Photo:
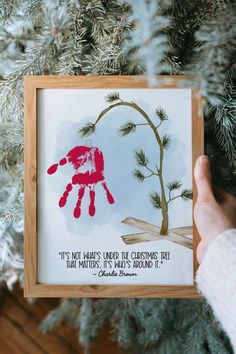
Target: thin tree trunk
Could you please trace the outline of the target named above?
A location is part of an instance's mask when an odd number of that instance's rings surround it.
[[[168,221],[168,208],[166,212],[166,210],[163,205],[162,212],[162,216],[163,216],[160,232],[161,235],[167,235],[168,231],[169,224]]]

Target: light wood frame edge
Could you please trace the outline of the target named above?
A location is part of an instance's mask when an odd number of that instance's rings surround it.
[[[24,295],[27,297],[97,297],[104,298],[108,297],[165,298],[197,298],[201,297],[195,285],[191,286],[173,285],[168,286],[123,285],[55,285],[41,284],[37,283],[37,89],[44,88],[130,88],[148,88],[148,84],[146,78],[139,76],[78,76],[74,77],[40,76],[25,76],[24,81],[25,108],[24,112],[25,120],[25,138],[24,165],[25,177],[24,181],[25,195],[25,221],[24,258],[25,262]],[[192,130],[193,146],[192,157],[193,167],[198,156],[204,153],[204,132],[203,109],[203,99],[199,94],[198,88],[192,90]],[[179,83],[191,78],[187,76],[160,76],[156,79],[161,83],[156,87],[166,88],[179,87]],[[194,255],[193,259],[195,276],[198,265],[196,257],[196,250],[200,237],[193,222],[194,238],[193,247]],[[196,186],[193,178],[193,205],[196,200]]]

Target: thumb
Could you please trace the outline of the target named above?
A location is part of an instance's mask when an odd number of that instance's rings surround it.
[[[207,156],[205,155],[201,155],[197,160],[194,170],[194,175],[198,193],[198,199],[197,197],[198,202],[207,202],[211,201],[215,199],[213,194],[211,178],[211,173],[209,160]]]

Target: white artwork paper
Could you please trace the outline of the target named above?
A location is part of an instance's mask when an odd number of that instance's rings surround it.
[[[107,113],[97,125],[95,132],[88,137],[81,137],[78,130],[90,122],[95,122],[100,112],[110,105],[103,97],[116,90],[125,101],[135,102],[158,124],[155,114],[156,107],[162,107],[168,115],[168,120],[162,123],[158,130],[161,136],[169,134],[172,138],[169,148],[164,151],[163,172],[166,194],[168,195],[167,183],[174,180],[180,180],[184,188],[192,189],[191,89],[42,89],[38,90],[38,266],[38,282],[46,284],[101,284],[110,285],[114,284],[147,285],[193,285],[193,251],[185,246],[166,240],[164,235],[160,240],[127,244],[121,236],[144,232],[138,228],[121,222],[130,217],[161,227],[162,211],[154,208],[149,199],[149,193],[155,191],[160,192],[158,177],[153,175],[139,183],[132,173],[138,167],[134,155],[138,148],[144,150],[153,169],[160,163],[158,146],[149,126],[137,125],[135,132],[123,137],[118,134],[118,129],[130,120],[139,124],[145,123],[140,113],[127,106],[116,107]],[[90,206],[91,198],[89,186],[79,192],[81,185],[73,184],[72,190],[66,189],[67,185],[71,183],[75,170],[71,162],[59,163],[74,147],[88,147],[93,155],[100,150],[104,163],[104,179],[107,188],[114,199],[114,203],[109,203],[106,189],[100,182],[94,185],[93,192],[95,210]],[[169,229],[192,226],[192,201],[177,198],[169,204]],[[92,167],[87,162],[82,164],[80,172],[84,173]],[[46,173],[52,164],[58,164],[57,171],[52,174]],[[66,204],[60,208],[59,202],[66,191]],[[74,209],[80,204],[80,217],[74,217]],[[82,198],[77,193],[83,193]]]

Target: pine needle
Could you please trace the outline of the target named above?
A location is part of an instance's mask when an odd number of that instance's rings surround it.
[[[80,129],[79,130],[80,135],[81,137],[85,137],[90,135],[95,132],[96,128],[96,125],[93,123],[90,122],[88,123],[83,127]]]
[[[183,200],[188,201],[186,200],[192,199],[193,196],[192,191],[193,190],[187,189],[183,189],[181,192],[181,196]]]
[[[145,166],[147,165],[149,161],[143,150],[143,149],[140,148],[135,151],[135,157],[137,164],[141,166]]]
[[[173,180],[173,181],[168,183],[167,186],[167,187],[170,191],[174,190],[178,190],[180,187],[181,189],[182,183],[180,180]]]
[[[118,132],[121,136],[125,136],[136,131],[136,124],[134,122],[130,121],[129,120],[126,124],[122,125],[118,131]]]
[[[145,178],[145,177],[141,171],[137,169],[135,169],[132,174],[133,174],[133,175],[138,181],[139,182],[143,182]]]
[[[162,139],[162,142],[163,148],[167,150],[169,148],[172,138],[167,134],[165,134]]]
[[[154,208],[161,209],[162,205],[161,204],[161,199],[159,194],[155,191],[149,193],[149,198]]]
[[[166,112],[162,107],[160,107],[156,108],[156,112],[155,110],[156,115],[161,122],[168,120],[168,116]]]
[[[113,93],[109,93],[106,97],[105,95],[105,101],[109,103],[112,103],[118,101],[120,99],[119,94],[119,92],[111,92]]]

